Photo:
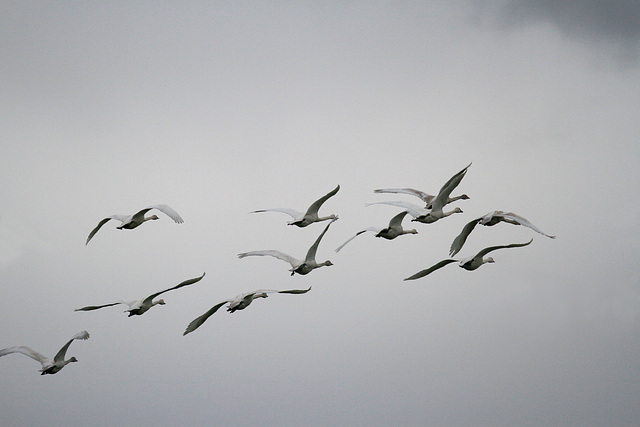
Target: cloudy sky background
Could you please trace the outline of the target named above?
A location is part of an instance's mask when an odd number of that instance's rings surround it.
[[[640,9],[636,1],[602,2],[460,1],[456,2],[196,2],[158,6],[155,2],[87,3],[4,2],[0,8],[0,184],[0,348],[26,344],[51,358],[72,335],[86,328],[92,339],[74,342],[66,355],[80,359],[56,375],[40,377],[38,363],[19,354],[0,358],[0,410],[3,425],[430,425],[635,425],[640,415],[640,278],[639,146],[640,122]],[[405,222],[420,233],[388,241],[364,234],[336,254],[334,249],[361,228],[386,225],[399,208],[364,204],[384,200],[419,201],[408,196],[372,193],[374,188],[408,186],[435,194],[442,184],[471,161],[472,166],[454,194],[467,193],[472,199],[455,204],[465,211],[431,225]],[[470,273],[451,265],[415,282],[402,279],[447,257],[449,245],[466,222],[495,209],[517,212],[557,239],[547,239],[526,228],[507,225],[475,228],[459,256],[466,257],[486,246],[535,240],[531,246],[494,252],[495,262]],[[288,265],[272,257],[237,259],[237,252],[274,248],[301,258],[325,226],[287,227],[284,213],[247,214],[256,208],[289,207],[301,210],[339,184],[342,188],[321,210],[339,215],[319,246],[317,258],[335,263],[304,276],[289,276]],[[164,216],[133,231],[118,231],[108,222],[86,247],[86,235],[106,215],[131,213],[158,202],[172,205],[186,221],[180,226]],[[188,323],[218,302],[257,288],[290,289],[312,287],[305,295],[274,295],[233,314],[220,310],[193,334],[181,335]],[[92,312],[74,312],[75,307],[141,298],[207,271],[201,283],[163,295],[166,303],[139,317],[126,318],[121,305]]]

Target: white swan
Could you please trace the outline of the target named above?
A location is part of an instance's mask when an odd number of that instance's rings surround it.
[[[492,246],[481,250],[474,256],[460,260],[452,259],[446,259],[441,261],[429,268],[422,270],[415,274],[403,280],[414,280],[425,276],[436,270],[441,268],[450,263],[455,262],[459,262],[459,267],[471,271],[476,269],[486,263],[495,263],[494,259],[492,257],[482,258],[488,253],[498,249],[521,247],[529,245],[533,240],[532,238],[529,242],[504,245]]]
[[[133,229],[150,220],[156,220],[160,218],[155,215],[145,218],[144,216],[149,210],[156,209],[164,213],[177,223],[183,223],[183,220],[177,212],[166,204],[159,204],[148,207],[132,215],[112,215],[100,221],[98,224],[90,233],[85,244],[86,246],[92,238],[105,223],[112,219],[120,221],[122,225],[115,227],[118,229]]]
[[[462,213],[461,209],[457,207],[450,211],[444,213],[443,208],[449,201],[451,192],[459,185],[467,170],[472,165],[470,164],[451,178],[443,185],[438,194],[425,208],[406,202],[397,201],[387,202],[378,202],[370,204],[387,204],[405,208],[413,218],[412,221],[430,224],[455,213]]]
[[[89,338],[89,333],[86,331],[81,331],[75,335],[58,351],[53,360],[46,357],[26,346],[19,346],[11,347],[0,350],[0,357],[13,353],[21,353],[41,363],[42,367],[40,371],[41,375],[50,374],[54,374],[60,371],[63,367],[72,362],[78,362],[74,356],[67,360],[64,360],[67,349],[74,340],[78,339],[85,340]]]
[[[200,326],[223,305],[229,303],[227,311],[232,313],[238,310],[242,310],[248,306],[257,298],[267,298],[269,293],[303,294],[311,290],[311,286],[307,289],[299,290],[286,290],[282,291],[272,290],[265,290],[263,289],[239,295],[231,299],[220,302],[206,312],[189,323],[183,335],[185,335],[195,330]]]
[[[371,231],[376,233],[375,237],[381,237],[385,239],[391,240],[401,235],[408,234],[418,234],[417,230],[413,229],[404,229],[401,224],[404,217],[408,212],[404,211],[395,216],[391,219],[387,228],[382,228],[370,227],[358,232],[353,236],[338,247],[335,251],[338,252],[347,244],[358,236],[368,231]]]
[[[325,201],[336,194],[340,188],[339,184],[335,189],[330,192],[313,203],[306,212],[301,212],[293,209],[285,208],[278,208],[258,210],[249,213],[255,213],[268,212],[272,211],[285,213],[291,216],[294,219],[287,224],[290,225],[295,225],[299,227],[305,227],[315,222],[339,219],[336,215],[333,214],[319,218],[318,213],[319,209]]]
[[[395,206],[403,208],[413,219],[424,216],[430,213],[430,209],[428,209],[410,202],[402,201],[381,201],[379,202],[374,202],[365,204],[366,207],[373,205],[381,204]]]
[[[175,286],[153,294],[141,300],[129,301],[130,302],[123,301],[107,304],[95,306],[87,306],[73,310],[76,311],[90,311],[121,304],[129,305],[129,308],[124,312],[128,312],[128,316],[130,317],[134,315],[141,315],[156,305],[165,305],[165,301],[162,299],[155,301],[152,300],[163,293],[186,286],[196,283],[204,277],[205,273],[199,277],[186,280]]]
[[[386,189],[375,189],[373,193],[383,193],[406,194],[411,195],[419,198],[425,202],[427,208],[430,208],[431,203],[436,196],[427,193],[422,191],[411,188],[388,188]],[[465,194],[457,196],[447,198],[446,204],[454,202],[458,200],[466,200],[471,198]]]
[[[289,270],[292,276],[296,273],[303,275],[310,273],[314,269],[324,266],[329,266],[334,265],[328,260],[318,264],[315,258],[317,249],[322,238],[327,231],[329,227],[336,219],[332,219],[310,248],[307,253],[305,260],[300,260],[276,250],[263,250],[247,252],[238,254],[238,258],[243,258],[249,256],[271,256],[287,262],[293,267]]]
[[[466,224],[461,232],[454,240],[451,245],[449,255],[453,256],[460,251],[466,240],[477,224],[480,224],[486,226],[492,226],[497,224],[500,222],[504,222],[516,225],[523,225],[547,237],[554,239],[557,236],[546,234],[536,227],[526,219],[512,212],[494,211],[479,218],[473,220]]]

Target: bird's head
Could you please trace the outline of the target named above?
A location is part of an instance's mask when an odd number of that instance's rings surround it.
[[[164,305],[166,304],[164,300],[163,299],[159,299],[156,303],[157,304]]]
[[[494,259],[491,257],[487,257],[482,261],[485,263],[495,263]]]
[[[75,356],[72,356],[71,358],[67,360],[67,363],[76,362],[78,361]]]
[[[463,213],[462,209],[458,207],[456,207],[453,212],[456,213]]]
[[[407,233],[412,234],[418,234],[417,230],[415,229],[409,229],[411,230],[407,230]]]
[[[159,218],[158,216],[154,214],[155,215],[151,215],[148,219],[149,220],[158,220]]]
[[[463,193],[460,197],[460,199],[467,200],[471,198],[468,195],[464,194]]]

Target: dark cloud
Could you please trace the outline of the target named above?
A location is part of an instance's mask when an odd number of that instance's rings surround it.
[[[494,3],[494,7],[489,10],[496,13],[499,26],[510,30],[525,25],[544,23],[551,24],[566,36],[574,39],[605,46],[627,57],[638,60],[640,52],[640,1],[636,0],[603,1],[599,0],[588,0],[584,1],[574,0],[559,1],[555,0],[509,0]],[[486,3],[482,5],[478,4],[478,10],[483,9],[487,12]]]
[[[532,1],[514,0],[506,5],[504,11],[506,17],[521,21],[531,20],[536,21],[541,20],[550,22],[567,34],[581,37],[606,38],[622,40],[637,41],[640,36],[640,3],[636,0],[623,0],[612,2],[598,0],[592,1],[571,1],[537,0]]]

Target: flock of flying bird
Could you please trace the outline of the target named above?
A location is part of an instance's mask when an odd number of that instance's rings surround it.
[[[375,233],[375,237],[391,240],[406,234],[417,234],[416,229],[403,229],[402,222],[407,214],[413,217],[411,221],[429,224],[456,213],[463,213],[459,207],[444,212],[444,206],[456,201],[470,199],[466,194],[451,197],[451,193],[461,182],[471,163],[446,182],[435,196],[410,188],[399,188],[377,189],[373,193],[387,193],[406,194],[420,198],[424,202],[424,206],[401,201],[386,201],[371,203],[367,205],[384,204],[400,207],[402,211],[393,217],[386,228],[370,227],[357,232],[334,251],[339,252],[350,242],[360,235],[370,231]],[[306,275],[318,267],[333,265],[329,260],[320,263],[316,262],[316,253],[320,242],[332,223],[338,219],[337,215],[319,216],[319,208],[340,190],[340,185],[316,201],[304,212],[283,208],[257,210],[249,213],[274,212],[284,213],[294,218],[287,223],[302,228],[314,223],[328,220],[329,222],[308,250],[304,259],[299,259],[276,250],[262,250],[239,253],[238,258],[253,256],[270,256],[289,263],[291,275],[297,274]],[[471,233],[477,225],[492,226],[501,222],[528,227],[538,233],[553,239],[556,237],[543,232],[523,217],[511,212],[493,211],[471,221],[466,224],[450,246],[449,256],[454,256],[460,251]],[[245,308],[258,298],[265,298],[271,293],[292,294],[304,294],[312,289],[275,290],[261,289],[239,295],[233,298],[220,302],[189,323],[183,335],[191,333],[203,324],[206,320],[227,303],[227,311],[231,313]],[[85,340],[89,338],[88,331],[81,331],[72,337],[51,360],[27,346],[15,346],[0,350],[0,357],[12,353],[21,353],[41,363],[41,374],[55,374],[69,363],[78,361],[74,356],[65,360],[67,350],[74,340]],[[177,223],[184,223],[179,214],[169,206],[161,204],[148,207],[132,215],[112,215],[101,220],[90,233],[86,241],[85,246],[104,225],[112,219],[121,222],[117,229],[134,229],[147,221],[160,219],[157,215],[145,216],[150,210],[155,209],[165,214]],[[404,279],[413,280],[421,278],[453,262],[458,262],[459,267],[468,270],[474,270],[486,263],[494,263],[493,258],[484,256],[498,249],[522,247],[532,243],[533,239],[527,242],[492,246],[483,249],[473,256],[462,259],[447,258]],[[197,283],[205,277],[204,272],[201,276],[183,281],[177,285],[152,294],[143,299],[131,301],[119,301],[106,304],[85,306],[74,311],[91,311],[121,304],[129,306],[125,311],[130,316],[143,314],[156,305],[165,305],[164,299],[153,300],[163,293]]]

